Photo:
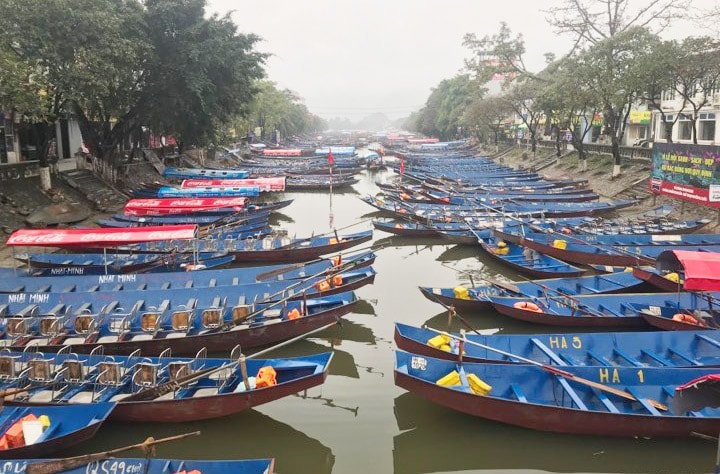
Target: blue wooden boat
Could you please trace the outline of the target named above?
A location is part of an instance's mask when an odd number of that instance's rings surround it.
[[[504,240],[520,244],[538,251],[571,263],[619,266],[629,266],[652,265],[659,254],[667,250],[690,250],[714,252],[720,250],[717,244],[713,242],[714,237],[707,238],[708,244],[685,245],[681,242],[675,242],[671,239],[662,240],[661,237],[671,237],[654,235],[657,239],[654,243],[651,236],[643,240],[636,240],[637,245],[631,244],[633,236],[590,236],[566,235],[528,231],[524,232],[507,229],[499,230],[495,229],[494,234]],[[605,244],[594,239],[607,238],[618,242],[625,241],[628,245]]]
[[[243,179],[249,177],[249,172],[241,170],[219,169],[206,169],[184,168],[179,168],[167,167],[163,172],[163,176],[167,178],[182,179],[195,179],[199,178],[214,179]]]
[[[517,271],[531,276],[537,278],[564,277],[575,277],[585,273],[585,269],[575,267],[557,259],[517,245],[492,238],[480,242],[481,248],[493,259],[512,268]]]
[[[89,406],[77,405],[22,407],[5,407],[0,414],[0,436],[6,439],[7,431],[26,416],[28,420],[40,418],[44,414],[49,420],[49,425],[46,429],[40,426],[21,428],[17,437],[13,437],[10,441],[10,446],[5,449],[0,449],[0,458],[5,459],[31,458],[45,456],[53,452],[60,451],[92,438],[115,407],[115,403],[105,402]]]
[[[164,186],[158,189],[156,196],[161,198],[168,197],[255,197],[259,196],[260,192],[259,186],[218,187],[210,187],[180,188],[168,186]]]
[[[14,288],[25,288],[24,293],[91,293],[114,292],[121,294],[143,292],[165,292],[169,290],[188,290],[192,288],[207,291],[214,288],[233,289],[244,296],[247,301],[257,301],[265,299],[270,295],[276,295],[270,300],[276,300],[285,297],[294,300],[305,298],[314,298],[351,291],[374,282],[376,271],[371,267],[354,269],[352,264],[345,264],[330,274],[323,271],[316,274],[310,274],[300,280],[286,279],[261,282],[240,282],[240,278],[233,276],[239,273],[233,269],[213,271],[215,278],[199,277],[195,280],[156,281],[154,285],[145,283],[138,283],[136,278],[121,278],[127,275],[117,275],[119,278],[98,285],[98,277],[90,284],[80,284],[56,278],[31,278],[29,283]],[[51,283],[36,283],[35,280],[50,280]],[[192,272],[195,276],[205,272]],[[95,295],[86,295],[86,298],[91,298]]]
[[[285,340],[337,321],[339,317],[351,311],[358,301],[352,292],[290,301],[286,299],[270,302],[248,300],[243,292],[231,287],[209,289],[184,289],[180,290],[74,293],[0,294],[0,346],[20,349],[37,346],[38,350],[55,352],[64,346],[71,346],[73,351],[86,353],[102,345],[108,353],[129,354],[138,349],[144,354],[156,355],[168,349],[177,354],[193,354],[205,347],[212,347],[214,351],[230,350],[239,343],[244,348],[261,346]]]
[[[471,342],[464,345],[463,362],[503,363],[523,363],[520,359],[501,354],[509,353],[544,364],[558,366],[603,366],[608,367],[623,366],[646,367],[720,367],[720,337],[710,332],[696,330],[677,332],[662,331],[646,332],[580,333],[507,335],[501,334],[489,335],[465,334],[466,339]],[[394,340],[399,349],[416,354],[448,360],[458,360],[460,335],[454,334],[449,337],[435,330],[396,323]],[[489,347],[501,351],[497,352],[475,344]]]
[[[419,287],[422,294],[429,300],[453,307],[460,311],[483,311],[493,308],[488,296],[526,296],[530,298],[543,298],[547,295],[560,297],[568,295],[572,296],[590,294],[605,294],[635,292],[640,291],[646,288],[645,283],[629,272],[618,272],[605,275],[592,275],[579,277],[559,278],[514,282],[503,282],[495,280],[487,285],[470,288],[460,286],[453,288]]]
[[[693,293],[698,299],[680,304],[670,301],[660,301],[652,303],[640,302],[631,305],[644,319],[652,327],[668,331],[720,330],[720,315],[717,308],[719,301],[716,294],[708,293]]]
[[[351,234],[312,237],[306,238],[290,238],[286,236],[274,236],[252,241],[246,240],[243,244],[227,249],[228,253],[234,256],[237,262],[301,262],[314,259],[320,256],[341,251],[368,241],[372,239],[372,230]]]
[[[475,416],[536,430],[562,433],[606,436],[661,437],[689,437],[693,432],[714,436],[720,429],[720,408],[705,408],[695,412],[676,413],[672,405],[675,388],[697,377],[716,372],[714,368],[676,368],[576,367],[568,366],[561,369],[547,366],[467,363],[463,364],[396,351],[394,376],[396,385],[440,405]],[[437,384],[448,380],[460,382],[456,385]]]
[[[246,362],[247,386],[238,362],[240,348],[236,347],[230,359],[207,359],[204,349],[195,358],[123,356],[111,355],[80,355],[63,351],[56,355],[30,354],[26,352],[5,352],[0,355],[0,360],[8,369],[4,371],[0,386],[8,389],[27,388],[26,392],[11,396],[6,403],[15,406],[68,406],[83,405],[87,407],[109,402],[117,403],[110,416],[113,421],[164,423],[186,422],[223,417],[320,385],[325,381],[333,353],[329,352],[303,357],[267,359],[248,358]],[[163,386],[174,382],[178,385],[175,389],[143,400],[133,400],[133,395],[145,390]],[[260,369],[271,367],[275,373],[275,383],[265,384],[261,380]]]
[[[191,269],[196,270],[218,267],[233,262],[234,256],[224,253],[201,252],[196,260],[192,254],[180,253],[172,255],[162,254],[141,254],[137,255],[119,254],[100,254],[96,253],[82,254],[35,254],[19,255],[15,257],[28,265],[33,273],[45,276],[60,276],[74,273],[78,269],[82,269],[81,274],[87,275],[92,274],[96,275],[116,273],[161,272],[182,271]]]
[[[69,281],[50,276],[46,277],[17,276],[21,270],[0,268],[0,293],[23,293],[105,291],[169,289],[182,288],[205,288],[219,286],[233,286],[247,283],[281,281],[302,279],[321,273],[332,275],[338,270],[333,259],[328,258],[302,264],[259,266],[197,272],[169,272],[165,273],[89,275],[77,274]],[[357,269],[371,265],[375,259],[375,254],[369,250],[356,255],[342,256],[343,268]]]
[[[96,461],[73,469],[61,471],[65,474],[112,473],[174,474],[184,472],[198,472],[204,474],[274,474],[274,459],[232,460],[191,460],[140,458],[112,458]],[[28,465],[49,461],[46,459],[30,459],[26,460],[10,460],[3,463],[12,474],[24,474]]]
[[[314,190],[322,190],[331,188],[336,189],[348,188],[357,183],[359,180],[350,175],[288,175],[286,181],[286,190],[291,191]]]
[[[532,297],[504,297],[488,296],[496,311],[512,318],[539,324],[581,327],[647,327],[645,320],[637,308],[638,305],[667,305],[677,310],[681,308],[708,309],[712,303],[698,294],[683,292],[674,294],[668,293],[645,293],[610,295],[592,295]],[[711,294],[716,298],[719,294]]]

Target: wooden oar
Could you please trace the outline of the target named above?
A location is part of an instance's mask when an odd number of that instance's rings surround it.
[[[144,442],[128,446],[107,451],[67,458],[40,462],[26,465],[25,474],[54,474],[63,472],[95,462],[101,461],[112,457],[117,454],[134,449],[140,449],[148,455],[152,453],[152,449],[155,445],[199,435],[201,431],[197,431],[169,437],[156,440],[151,437],[147,438]]]
[[[465,339],[449,333],[424,326],[424,328],[436,333],[482,348],[519,361],[525,363],[539,367],[551,373],[597,389],[603,391],[616,395],[629,400],[638,401],[637,398],[628,392],[597,382],[577,376],[571,373],[552,366],[548,365],[511,353],[489,346],[480,343]],[[660,410],[667,411],[668,409],[666,405],[651,399],[646,399],[651,405]]]
[[[220,366],[199,371],[163,384],[150,388],[138,391],[134,394],[119,400],[121,403],[128,402],[149,401],[178,389],[184,386],[223,370],[233,369],[240,362],[238,360]],[[310,335],[328,328],[339,323],[339,318],[333,322],[280,343],[265,349],[244,358],[254,358],[289,344],[293,343]]]

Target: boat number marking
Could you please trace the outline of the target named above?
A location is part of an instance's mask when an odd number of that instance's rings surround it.
[[[567,338],[564,336],[556,336],[552,337],[549,337],[548,341],[551,349],[566,349],[569,347]],[[578,336],[573,336],[570,340],[570,346],[575,349],[582,349],[582,339]]]
[[[609,369],[611,368],[599,368],[599,381],[602,383],[621,383],[618,368]],[[644,374],[642,369],[637,371],[637,382],[644,383]]]
[[[415,356],[411,358],[411,368],[413,369],[425,371],[427,367],[427,360],[424,358]]]

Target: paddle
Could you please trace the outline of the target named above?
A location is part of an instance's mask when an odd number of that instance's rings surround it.
[[[149,401],[201,379],[209,376],[214,373],[226,370],[232,369],[240,363],[240,359],[220,366],[199,371],[157,386],[142,390],[120,400],[121,403],[130,402]],[[254,358],[258,356],[295,342],[310,335],[321,331],[339,323],[339,319],[321,327],[299,335],[246,357],[241,355],[242,360],[250,358]]]
[[[197,431],[169,437],[156,440],[151,437],[147,438],[144,442],[128,446],[107,451],[67,458],[40,462],[27,465],[24,472],[27,474],[54,474],[63,472],[110,458],[119,453],[134,449],[140,449],[149,456],[152,454],[152,450],[155,445],[199,435],[201,431]]]
[[[525,363],[539,367],[551,373],[579,383],[585,385],[634,401],[639,401],[636,397],[626,391],[605,385],[601,383],[580,377],[556,367],[550,366],[530,359],[470,340],[464,339],[449,333],[424,326],[424,328],[436,333],[455,339],[459,341],[479,347],[519,361]],[[651,405],[660,410],[667,411],[668,407],[652,399],[646,399]],[[467,325],[465,320],[455,313],[456,316]],[[480,335],[473,327],[469,328]]]

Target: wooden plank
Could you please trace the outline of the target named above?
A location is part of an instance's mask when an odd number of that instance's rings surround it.
[[[588,409],[577,393],[569,384],[567,379],[561,376],[555,375],[556,379],[564,390],[570,397],[577,407],[582,410],[587,411]]]
[[[671,347],[668,347],[668,351],[680,358],[696,366],[702,366],[703,364],[688,354],[682,352],[675,349]]]
[[[634,366],[639,367],[641,367],[645,365],[633,357],[621,350],[617,348],[613,348],[613,352],[615,353],[628,362]]]
[[[528,401],[526,397],[518,384],[514,383],[510,383],[510,387],[513,393],[517,400],[523,403],[528,403]]]
[[[665,367],[667,366],[671,366],[674,364],[668,363],[670,362],[662,358],[657,354],[646,350],[645,349],[641,349],[641,353],[651,359],[655,361]]]
[[[533,337],[530,340],[533,344],[551,359],[556,365],[565,366],[567,365],[561,358],[543,343],[538,339]]]
[[[624,389],[629,393],[632,394],[637,400],[648,412],[654,416],[662,416],[660,412],[650,403],[646,397],[644,397],[633,387],[628,386]]]
[[[696,337],[716,347],[720,348],[720,343],[716,340],[705,335],[700,335],[699,333]]]
[[[620,413],[619,409],[609,399],[605,394],[605,393],[597,389],[593,388],[593,391],[595,395],[611,413]]]
[[[597,360],[600,364],[607,367],[611,367],[613,364],[603,357],[591,350],[587,350],[587,354],[593,359]]]

